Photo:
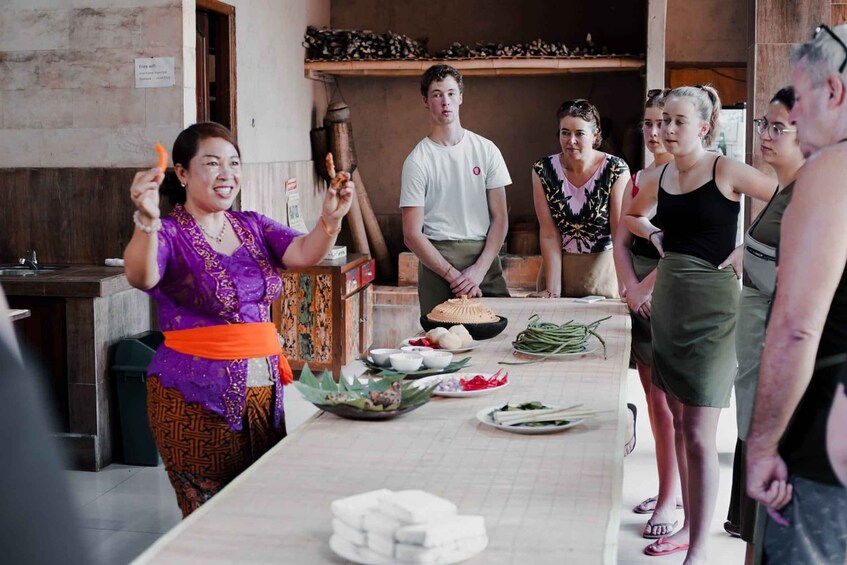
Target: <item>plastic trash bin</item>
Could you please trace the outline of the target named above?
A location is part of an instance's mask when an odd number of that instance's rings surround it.
[[[126,464],[156,466],[160,464],[161,460],[150,429],[147,412],[146,373],[155,351],[164,340],[163,333],[156,331],[147,331],[121,340],[116,346],[111,367],[115,379],[118,401],[118,407],[124,456],[123,460]]]

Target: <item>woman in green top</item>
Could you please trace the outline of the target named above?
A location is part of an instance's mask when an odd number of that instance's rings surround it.
[[[795,100],[793,88],[787,87],[782,89],[773,97],[763,118],[753,121],[759,136],[762,159],[772,167],[777,174],[778,184],[774,196],[754,221],[745,235],[745,241],[734,253],[743,253],[744,281],[737,317],[736,342],[738,369],[735,383],[738,435],[733,474],[733,483],[729,513],[725,529],[747,541],[747,562],[752,563],[752,546],[756,512],[755,502],[746,495],[744,481],[745,442],[750,424],[758,379],[759,363],[763,347],[768,312],[774,296],[776,280],[776,254],[779,244],[781,219],[791,199],[795,180],[805,160],[801,151],[795,128],[788,117]]]

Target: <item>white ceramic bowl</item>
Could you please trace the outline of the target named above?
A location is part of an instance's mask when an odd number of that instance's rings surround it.
[[[432,347],[424,346],[415,346],[407,345],[401,347],[401,351],[408,353],[419,353],[430,352],[434,350]]]
[[[391,354],[389,357],[391,366],[395,371],[402,372],[413,372],[420,369],[423,359],[421,355],[417,353],[408,353],[402,352]]]
[[[442,369],[446,367],[451,363],[453,356],[452,352],[437,350],[426,352],[421,352],[421,356],[423,357],[423,365],[428,368],[433,369]]]
[[[390,364],[389,356],[393,354],[402,352],[398,349],[392,348],[381,348],[379,349],[374,349],[370,350],[370,355],[374,362],[378,365],[388,367]]]

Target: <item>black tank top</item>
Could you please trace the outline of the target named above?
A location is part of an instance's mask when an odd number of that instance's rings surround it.
[[[660,175],[657,214],[662,218],[664,233],[664,250],[686,254],[705,260],[716,266],[723,262],[736,246],[737,223],[740,210],[740,202],[732,201],[722,194],[715,182],[715,174],[718,158],[714,162],[711,180],[694,190],[680,195],[670,194],[664,191],[662,184],[667,165],[663,169]]]
[[[826,449],[826,434],[828,417],[841,373],[847,369],[843,356],[847,351],[847,271],[843,271],[825,321],[816,357],[816,366],[808,386],[782,439],[779,450],[788,467],[790,473],[823,483],[836,486],[840,484],[832,468]]]

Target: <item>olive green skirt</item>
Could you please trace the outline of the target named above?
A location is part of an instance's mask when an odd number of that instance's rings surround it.
[[[736,337],[736,345],[738,364],[738,373],[735,380],[737,422],[739,438],[746,441],[752,415],[758,380],[759,369],[765,334],[767,318],[772,301],[770,294],[746,286],[742,289],[737,318]]]
[[[421,315],[426,315],[436,306],[447,300],[455,297],[449,285],[440,275],[435,273],[420,263],[419,267],[418,292]],[[485,240],[437,241],[431,240],[432,244],[447,261],[455,268],[461,271],[473,264],[481,254],[485,245]],[[503,275],[500,257],[496,256],[480,285],[480,289],[485,297],[510,297],[509,291]]]
[[[653,355],[651,322],[650,318],[645,318],[635,312],[630,312],[632,329],[631,350],[633,358],[638,365],[646,367],[652,367],[653,363]],[[631,253],[632,260],[635,273],[639,281],[643,280],[647,276],[656,268],[658,261],[657,259],[645,257]]]
[[[738,280],[731,268],[720,270],[708,262],[689,255],[669,252],[659,261],[652,305],[652,325],[654,360],[653,382],[684,405],[724,408],[728,406],[736,370],[735,332],[736,316],[740,290]]]

